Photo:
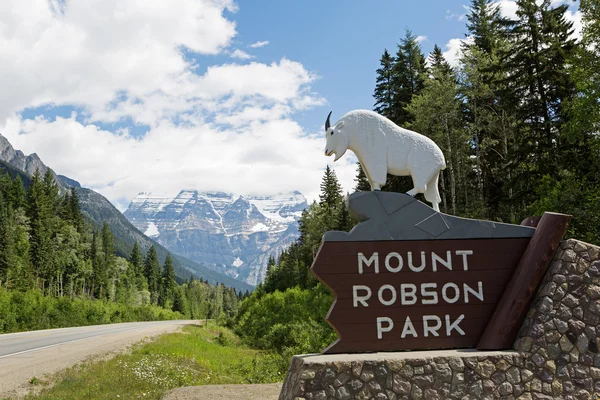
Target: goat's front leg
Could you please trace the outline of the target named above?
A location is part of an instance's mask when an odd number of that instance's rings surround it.
[[[371,191],[380,191],[381,189],[381,184],[377,183],[370,183],[371,189]]]

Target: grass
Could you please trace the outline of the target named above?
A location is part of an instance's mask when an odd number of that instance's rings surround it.
[[[133,347],[130,353],[120,355],[108,360],[93,361],[70,368],[56,377],[56,385],[48,389],[43,389],[39,395],[29,397],[29,399],[160,399],[167,390],[177,387],[216,384],[271,383],[282,381],[287,364],[276,354],[250,349],[241,345],[238,337],[226,328],[214,326],[215,327],[186,326],[182,332],[163,335],[152,341],[139,343]]]

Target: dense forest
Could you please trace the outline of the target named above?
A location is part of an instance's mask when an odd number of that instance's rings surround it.
[[[202,280],[191,279],[180,285],[176,282],[173,264],[170,254],[161,267],[153,245],[143,256],[137,243],[133,246],[129,259],[116,256],[114,238],[107,222],[97,233],[85,220],[81,212],[77,188],[61,193],[49,169],[43,177],[37,171],[25,185],[19,175],[0,174],[0,332],[124,321],[184,318],[231,318],[237,311],[238,301],[249,294],[236,293],[235,289],[219,284],[212,286]]]
[[[573,24],[566,19],[567,5],[554,6],[552,1],[517,0],[517,19],[510,20],[502,16],[497,2],[490,0],[472,0],[467,19],[467,36],[457,68],[450,65],[437,45],[426,58],[415,36],[408,30],[393,53],[383,50],[374,90],[374,110],[401,126],[431,137],[445,153],[447,166],[440,179],[441,210],[450,214],[519,224],[525,217],[549,211],[568,213],[574,215],[567,235],[592,243],[600,244],[600,85],[600,3],[594,0],[581,0],[580,8],[583,18],[582,39],[573,38]],[[323,319],[333,299],[328,291],[311,276],[309,269],[326,230],[349,230],[354,224],[345,206],[345,199],[334,172],[327,168],[322,182],[320,199],[303,212],[300,222],[301,237],[276,261],[271,259],[266,279],[249,298],[243,301],[236,319],[236,330],[248,343],[264,348],[273,348],[285,354],[319,352],[336,338]],[[413,187],[410,177],[389,177],[384,190],[405,192]],[[355,191],[370,190],[364,174],[358,164]]]

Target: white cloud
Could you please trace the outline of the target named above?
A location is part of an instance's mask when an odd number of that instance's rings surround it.
[[[420,43],[424,42],[428,40],[428,37],[423,35],[418,35],[420,36],[417,36],[416,40],[419,44]]]
[[[569,8],[566,13],[565,16],[567,20],[573,22],[574,33],[572,37],[579,39],[581,38],[581,31],[582,27],[581,12],[578,10],[579,6],[579,1],[567,0],[552,0],[550,6],[555,7],[564,4],[568,4]],[[517,4],[515,0],[499,0],[494,4],[500,5],[501,15],[514,20],[518,18],[516,13],[518,8]],[[541,4],[543,0],[537,0],[537,4]]]
[[[140,191],[176,191],[185,187],[265,194],[298,189],[311,198],[316,198],[323,169],[328,161],[323,154],[324,138],[305,131],[293,119],[294,113],[326,102],[310,88],[317,77],[300,63],[284,58],[270,64],[255,61],[245,64],[195,65],[192,55],[226,54],[236,33],[236,25],[224,12],[236,12],[237,6],[230,0],[174,0],[167,2],[156,0],[83,0],[66,2],[59,0],[6,0],[0,15],[0,130],[15,147],[27,153],[37,152],[42,160],[57,171],[99,191],[122,208]],[[23,120],[17,115],[22,109],[46,105],[75,105],[83,110],[83,117]],[[112,132],[98,128],[98,123],[120,122],[129,117],[134,124],[148,125],[148,133],[134,139],[126,125]],[[354,166],[347,157],[335,164],[347,191],[353,187]],[[252,47],[265,46],[267,41],[254,43]],[[199,66],[205,72],[195,73]]]
[[[239,49],[235,49],[231,54],[232,59],[233,58],[245,60],[254,58],[255,57],[251,55],[244,51]]]
[[[514,19],[518,18],[516,12],[518,7],[516,1],[512,0],[501,0],[495,3],[495,4],[499,5],[502,16],[506,17],[507,18]]]
[[[124,0],[93,0],[62,2],[62,13],[55,12],[46,0],[7,0],[0,15],[0,82],[4,95],[0,97],[0,120],[25,107],[36,107],[47,103],[60,104],[76,104],[88,107],[92,115],[106,106],[118,92],[126,92],[129,97],[142,99],[161,90],[166,91],[185,83],[190,65],[182,54],[183,48],[201,54],[217,54],[230,43],[236,32],[234,23],[223,16],[223,10],[235,11],[236,7],[230,0],[175,0],[171,2]]]
[[[458,12],[453,12],[448,9],[447,11],[446,9],[446,14],[445,18],[448,20],[452,20],[463,21],[466,19],[466,14],[456,13]],[[464,5],[461,7],[467,11],[469,11],[469,7]]]
[[[573,22],[573,29],[574,31],[572,37],[575,37],[577,39],[581,39],[582,37],[582,16],[581,11],[577,10],[576,12],[572,12],[572,10],[568,10],[565,15],[565,18],[569,21]]]
[[[258,48],[263,47],[269,44],[269,41],[257,41],[257,42],[250,44],[249,47],[254,48]]]
[[[468,37],[464,39],[455,38],[451,39],[447,42],[444,48],[443,54],[445,58],[452,67],[458,67],[459,63],[462,53],[462,43],[472,43],[473,41],[472,37]]]
[[[10,119],[3,132],[12,144],[28,153],[36,151],[43,161],[54,168],[56,172],[76,179],[107,196],[111,201],[122,209],[128,205],[128,201],[141,191],[177,192],[183,188],[235,191],[239,193],[262,194],[299,190],[311,199],[317,198],[322,171],[328,160],[323,154],[325,140],[321,135],[307,135],[297,123],[280,115],[287,110],[276,110],[271,113],[255,109],[246,109],[226,123],[237,123],[235,119],[252,121],[241,129],[234,127],[225,129],[210,125],[182,127],[165,121],[149,131],[143,139],[137,139],[126,134],[116,135],[90,124],[84,125],[72,118],[59,118],[51,122],[41,118],[23,121]],[[333,164],[345,190],[351,191],[354,186],[355,158],[347,156]]]

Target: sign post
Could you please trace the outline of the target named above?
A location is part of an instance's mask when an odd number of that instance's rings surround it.
[[[551,257],[564,233],[570,217],[560,214],[549,214],[541,220],[539,228],[465,219],[439,213],[408,195],[376,191],[352,194],[349,199],[349,209],[361,222],[350,232],[327,232],[311,269],[312,273],[334,293],[335,300],[326,318],[329,324],[337,331],[339,339],[325,349],[323,353],[343,353],[478,347],[484,331],[494,334],[504,323],[500,318],[509,320],[518,328],[523,317],[521,309],[527,306],[539,283],[530,279],[528,271],[533,267],[535,276],[543,276]],[[502,340],[483,341],[485,349],[509,348],[516,333],[513,328]],[[517,287],[510,290],[511,295],[507,298],[506,286],[513,282],[517,266],[519,273],[518,283],[531,289],[525,292]],[[523,305],[512,310],[510,303]],[[496,311],[501,298],[503,307]],[[502,317],[492,319],[495,312]]]

